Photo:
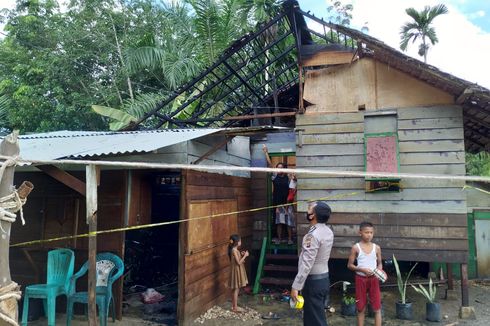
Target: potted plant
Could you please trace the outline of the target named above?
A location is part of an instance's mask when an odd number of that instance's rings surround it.
[[[351,284],[350,282],[345,282],[344,280],[343,285],[343,290],[341,306],[341,314],[344,316],[356,316],[356,301],[355,297],[352,296],[347,294],[347,286]]]
[[[406,279],[404,280],[401,274],[399,266],[395,256],[393,254],[393,261],[395,266],[397,277],[397,283],[398,289],[400,296],[400,301],[396,302],[396,318],[404,320],[413,320],[413,310],[411,302],[407,302],[406,297],[406,290],[409,278],[414,269],[417,265],[417,263],[412,267],[407,275]]]
[[[442,320],[440,305],[441,304],[435,301],[436,298],[437,288],[436,284],[433,283],[431,278],[429,278],[429,285],[427,289],[419,283],[417,287],[411,284],[412,288],[418,293],[422,295],[427,299],[426,306],[426,318],[428,321],[439,322]]]

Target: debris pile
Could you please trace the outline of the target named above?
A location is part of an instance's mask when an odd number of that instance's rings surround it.
[[[160,302],[164,300],[165,298],[165,296],[159,293],[159,292],[152,288],[147,288],[146,291],[141,294],[141,296],[143,303],[147,304],[151,304]]]
[[[217,319],[226,319],[230,320],[231,319],[245,321],[254,321],[256,325],[262,325],[261,315],[257,311],[252,309],[248,307],[242,307],[243,311],[238,313],[233,312],[222,308],[218,306],[214,306],[194,321],[197,323],[203,324],[206,320]]]

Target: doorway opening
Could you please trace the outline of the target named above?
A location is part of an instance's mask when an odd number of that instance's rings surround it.
[[[176,315],[178,296],[178,263],[179,241],[179,224],[175,223],[146,229],[126,231],[125,263],[129,272],[124,282],[126,294],[140,293],[143,303],[142,310],[144,319],[159,322],[174,324],[176,320]],[[162,172],[149,173],[142,176],[141,183],[141,194],[146,193],[150,200],[142,200],[147,204],[140,204],[140,209],[144,210],[144,206],[150,206],[150,223],[159,223],[180,220],[181,172]]]
[[[278,210],[274,207],[268,210],[268,231],[267,240],[270,249],[295,249],[297,242],[297,205],[286,205],[283,210]],[[269,154],[273,168],[279,163],[281,163],[288,168],[293,169],[296,167],[296,157],[294,152],[290,152],[288,153],[269,153]],[[267,180],[268,206],[272,206],[274,189],[273,178],[275,177],[273,174],[269,174]],[[295,187],[295,175],[289,175],[289,187]],[[293,194],[292,199],[287,202],[296,202],[296,198]],[[293,225],[288,225],[289,218],[293,221]],[[289,232],[291,232],[291,241],[289,241]],[[281,239],[279,239],[279,232],[281,232]],[[284,214],[284,216],[278,215],[276,214]],[[285,224],[279,223],[281,222],[285,222]]]

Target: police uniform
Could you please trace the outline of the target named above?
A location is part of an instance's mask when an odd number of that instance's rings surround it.
[[[318,223],[310,227],[309,232],[303,237],[302,250],[299,258],[298,269],[298,273],[295,278],[292,288],[299,291],[301,290],[304,298],[304,326],[324,326],[328,325],[326,320],[324,303],[329,293],[328,261],[329,259],[334,237],[332,230],[324,223]]]

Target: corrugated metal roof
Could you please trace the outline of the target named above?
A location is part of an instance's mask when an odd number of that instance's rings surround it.
[[[19,136],[20,155],[23,159],[42,160],[50,160],[66,158],[80,158],[107,155],[123,154],[143,152],[150,152],[165,147],[215,133],[222,129],[169,129],[167,130],[137,131],[121,132],[100,132],[78,131],[61,131],[45,133],[24,135]]]

